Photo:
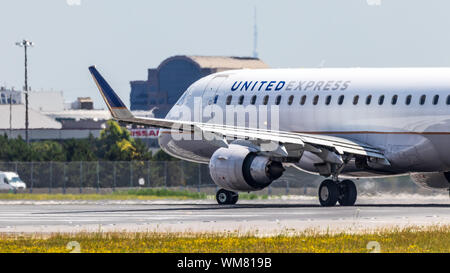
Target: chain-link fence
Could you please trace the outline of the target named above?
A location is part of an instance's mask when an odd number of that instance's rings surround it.
[[[192,163],[185,161],[126,161],[83,161],[81,162],[0,162],[0,171],[9,171],[16,172],[25,183],[29,192],[80,193],[113,191],[119,188],[138,188],[153,187],[182,188],[200,191],[214,192],[217,188],[210,176],[208,165]],[[287,194],[316,195],[318,186],[323,179],[322,177],[301,172],[292,168],[288,168],[284,175],[261,192],[267,194]],[[417,186],[407,177],[395,177],[387,179],[378,180],[370,179],[363,179],[355,181],[358,187],[358,191],[371,194],[381,192],[401,192],[431,194],[432,193]]]
[[[78,189],[81,193],[86,188],[92,188],[97,189],[108,188],[112,189],[121,188],[146,187],[201,187],[214,185],[209,175],[208,165],[191,163],[184,161],[167,161],[163,162],[153,161],[129,161],[125,162],[117,161],[95,161],[93,162],[81,161],[79,162],[0,162],[0,171],[9,171],[16,172],[25,183],[28,190],[47,188],[50,192],[54,189],[62,189],[64,193],[68,189]]]

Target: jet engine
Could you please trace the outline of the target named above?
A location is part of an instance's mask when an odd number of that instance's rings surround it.
[[[231,145],[227,148],[219,148],[212,156],[209,164],[211,177],[217,185],[225,189],[233,191],[253,191],[265,188],[282,175],[285,169],[283,167],[281,162],[271,160],[269,157],[258,155],[250,148],[240,145]]]
[[[412,180],[418,185],[429,189],[439,189],[446,190],[450,188],[450,172],[428,172],[424,173],[413,173],[410,175]]]

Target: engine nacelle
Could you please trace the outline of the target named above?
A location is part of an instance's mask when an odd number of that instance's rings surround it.
[[[247,147],[239,145],[230,145],[229,148],[219,148],[212,156],[209,164],[211,177],[217,185],[225,189],[235,191],[253,191],[265,188],[282,175],[285,169],[283,167],[281,162],[273,161],[269,158],[264,156],[260,156],[253,152]]]
[[[413,173],[411,174],[411,178],[416,184],[425,188],[432,189],[439,189],[446,190],[450,188],[450,172],[426,172],[424,173]]]

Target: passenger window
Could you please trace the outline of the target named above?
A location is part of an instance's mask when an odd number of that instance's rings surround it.
[[[267,94],[265,97],[264,95],[263,104],[266,105],[268,104],[269,97]]]
[[[450,105],[450,95],[448,95],[446,100],[446,104],[449,105]]]
[[[424,105],[426,100],[426,95],[422,95],[420,98],[420,105]]]
[[[239,102],[238,100],[239,105],[242,105],[244,101],[244,95],[241,95],[239,98]]]
[[[378,104],[381,105],[384,103],[384,99],[385,97],[386,96],[382,95],[379,97]]]
[[[288,100],[288,105],[292,105],[294,99],[294,95],[291,95]]]
[[[368,95],[366,99],[366,105],[370,105],[372,97],[372,95]]]
[[[408,105],[410,105],[412,98],[411,94],[410,96],[409,94],[406,98],[405,104]]]
[[[326,98],[325,104],[328,105],[331,103],[332,96],[330,95],[329,94]]]
[[[435,95],[433,98],[433,105],[437,105],[439,100],[439,95]]]
[[[396,105],[398,98],[397,94],[396,96],[395,94],[392,98],[391,103],[392,105]]]
[[[227,97],[226,104],[226,105],[230,105],[232,100],[232,95],[230,95]]]
[[[315,95],[317,96],[314,96],[313,103],[313,105],[317,105],[319,99],[319,95]]]
[[[275,104],[278,105],[280,104],[281,100],[281,95],[278,95],[276,98]]]
[[[344,100],[344,95],[340,95],[342,96],[339,96],[338,100],[338,104],[341,105],[343,104]]]
[[[218,100],[218,98],[220,96],[216,95],[215,95],[214,100],[214,104],[216,104]]]
[[[251,99],[251,103],[253,106],[256,102],[257,96],[255,95],[253,95]]]
[[[357,94],[355,97],[354,95],[353,104],[356,105],[357,105],[357,104],[359,100],[359,96]]]
[[[305,104],[307,96],[305,95],[303,95],[300,101],[300,104],[303,105]]]

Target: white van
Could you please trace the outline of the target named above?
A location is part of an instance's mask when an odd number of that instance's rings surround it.
[[[0,190],[19,189],[26,189],[26,185],[20,178],[17,173],[13,172],[0,172]]]

